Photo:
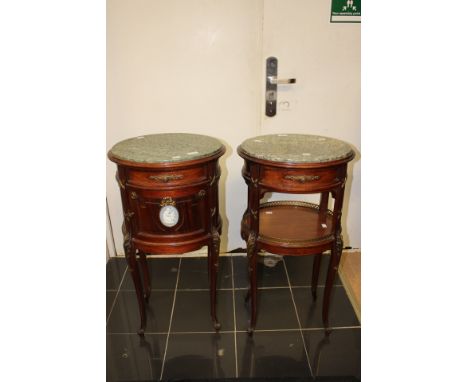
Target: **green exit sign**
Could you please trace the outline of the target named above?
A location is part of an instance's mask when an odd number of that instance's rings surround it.
[[[361,19],[361,0],[331,0],[331,15],[330,22],[356,22],[360,23]]]

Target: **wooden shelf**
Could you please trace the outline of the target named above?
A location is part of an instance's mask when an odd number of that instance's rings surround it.
[[[334,239],[332,228],[332,212],[328,210],[321,214],[319,212],[319,206],[317,204],[295,201],[278,201],[274,202],[268,202],[260,205],[259,214],[259,236],[258,241],[263,245],[270,247],[276,247],[277,249],[274,253],[281,253],[281,249],[302,249],[306,250],[317,246],[320,250],[323,245],[331,243]]]

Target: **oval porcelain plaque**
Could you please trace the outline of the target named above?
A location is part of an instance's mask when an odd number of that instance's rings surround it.
[[[178,209],[173,206],[169,205],[165,205],[167,206],[162,207],[159,214],[159,218],[162,224],[167,227],[172,227],[176,225],[179,219],[179,214]]]

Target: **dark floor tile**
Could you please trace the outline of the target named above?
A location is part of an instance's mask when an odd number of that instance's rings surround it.
[[[106,373],[108,382],[125,381],[155,380],[160,378],[162,361],[167,335],[146,335],[142,338],[135,334],[108,334],[106,346]]]
[[[302,328],[316,328],[323,327],[322,316],[322,309],[324,286],[317,289],[317,302],[313,302],[310,288],[292,288],[296,305]],[[344,288],[340,286],[336,286],[332,288],[329,312],[329,325],[337,327],[346,326],[359,326],[360,324],[357,318]]]
[[[255,332],[251,338],[245,333],[237,333],[238,363],[239,373],[239,377],[248,377],[252,378],[257,377],[273,377],[277,378],[296,377],[310,377],[310,371],[308,365],[307,358],[299,330],[295,331],[275,332]]]
[[[249,285],[248,271],[247,264],[247,260],[246,256],[232,256],[233,265],[233,269],[234,287],[237,288],[247,288]]]
[[[179,258],[148,258],[147,260],[151,283],[151,289],[174,289],[176,284],[177,275],[179,264]],[[121,288],[125,290],[134,290],[134,284],[130,272],[128,271]]]
[[[299,328],[289,288],[280,289],[267,289],[258,291],[257,300],[257,316],[256,329],[292,329]],[[250,320],[250,299],[246,304],[245,300],[246,290],[235,290],[236,306],[236,318],[237,330],[247,330]]]
[[[111,311],[112,305],[116,296],[117,292],[113,291],[106,291],[106,321]]]
[[[178,289],[171,328],[171,332],[195,332],[214,331],[213,325],[211,320],[210,307],[210,296],[209,291],[179,291]],[[233,312],[232,291],[221,291],[217,290],[217,316],[218,320],[221,325],[221,330],[234,330],[233,317]]]
[[[175,379],[220,378],[235,378],[235,359],[234,338],[233,334],[214,333],[212,334],[171,334],[169,340],[164,368],[163,379]]]
[[[107,333],[135,333],[140,327],[140,315],[136,295],[134,291],[120,291],[108,323],[107,328]],[[170,317],[173,302],[174,292],[170,291],[152,291],[149,302],[146,306],[147,322],[146,332],[168,332]]]
[[[208,260],[205,256],[199,258],[182,258],[181,267],[179,278],[178,289],[209,289]],[[217,288],[232,288],[231,269],[231,262],[230,257],[219,257],[219,262],[217,282]]]
[[[113,257],[108,260],[106,267],[106,290],[117,290],[120,284],[126,268],[127,267],[126,258],[121,258]]]
[[[352,376],[360,379],[361,369],[361,329],[340,329],[338,330],[333,330],[327,338],[322,331],[303,331],[304,338],[309,355],[310,362],[315,376]]]
[[[257,287],[273,287],[288,286],[288,282],[282,261],[278,261],[274,267],[269,267],[260,262],[257,265]],[[249,288],[249,280],[247,262],[247,258],[243,256],[233,257],[234,279],[235,288]]]
[[[285,261],[291,285],[294,286],[310,286],[311,284],[312,271],[313,267],[314,256],[284,256]],[[325,285],[330,255],[322,255],[321,264],[319,274],[318,285]],[[337,274],[334,281],[334,285],[343,285],[338,274]]]

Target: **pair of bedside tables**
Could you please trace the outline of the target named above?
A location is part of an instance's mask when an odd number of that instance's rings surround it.
[[[219,214],[218,184],[221,171],[218,162],[226,148],[215,138],[193,134],[171,133],[141,136],[117,143],[108,153],[109,159],[117,164],[116,178],[120,188],[124,217],[123,231],[125,255],[135,288],[142,322],[138,334],[143,335],[146,325],[146,307],[151,291],[146,254],[180,254],[196,250],[206,245],[208,249],[208,263],[210,287],[210,312],[214,328],[219,331],[220,325],[216,315],[216,285],[222,220]],[[238,148],[238,153],[244,160],[242,175],[248,186],[248,204],[241,223],[241,235],[247,244],[248,268],[250,287],[247,297],[251,304],[250,335],[255,328],[257,312],[257,254],[261,250],[283,255],[315,255],[311,280],[312,296],[315,301],[322,252],[332,250],[326,281],[322,311],[323,325],[327,328],[331,288],[337,271],[343,246],[341,231],[341,217],[348,162],[354,158],[354,152],[350,145],[342,141],[320,136],[292,134],[278,134],[254,137],[246,140]],[[295,201],[260,202],[267,192],[303,194],[320,193],[320,205]],[[328,209],[329,195],[335,199],[332,211]]]

